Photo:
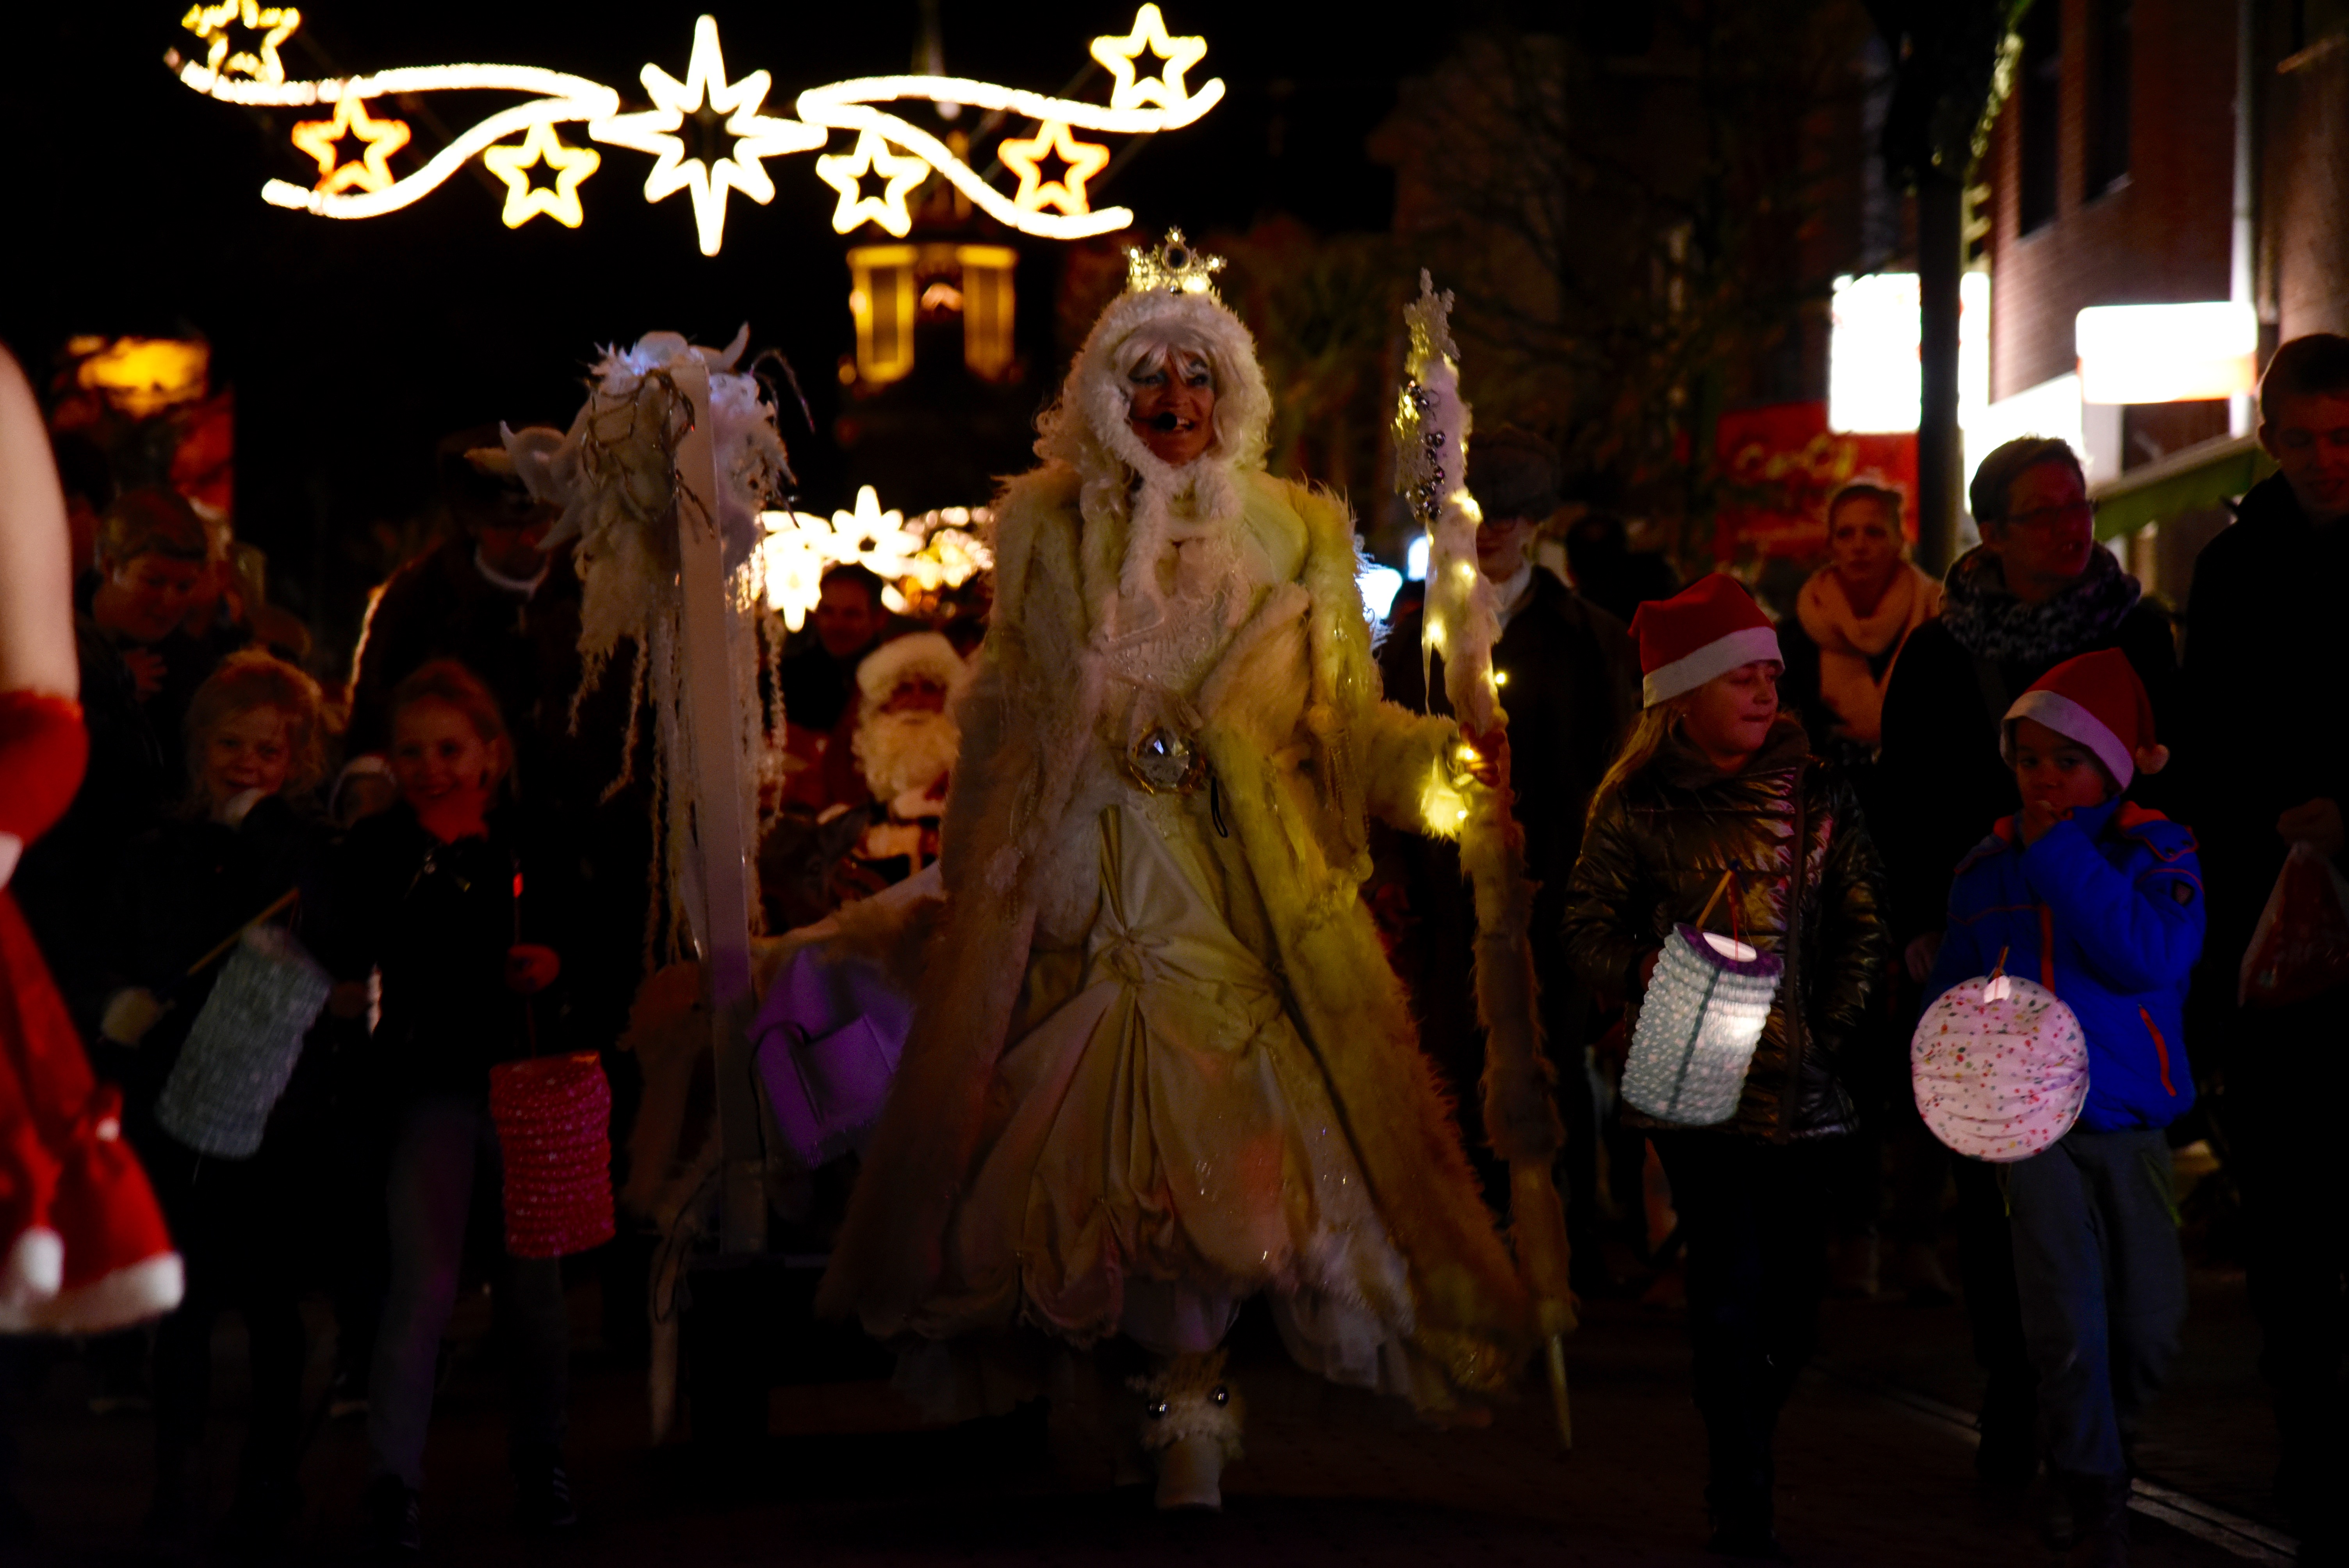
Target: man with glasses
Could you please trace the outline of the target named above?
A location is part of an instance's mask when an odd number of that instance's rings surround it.
[[[1998,730],[2010,703],[2057,664],[2083,654],[2118,647],[2142,679],[2156,711],[2157,733],[2173,733],[2178,678],[2169,615],[2142,600],[2142,587],[2096,540],[2080,459],[2061,438],[2027,437],[2001,445],[1982,462],[1969,496],[1982,542],[1948,571],[1942,614],[1912,634],[1893,674],[1884,702],[1880,770],[1884,820],[1870,824],[1888,867],[1894,934],[1909,979],[1922,981],[1939,951],[1953,870],[1997,820],[2021,810],[2013,776],[2002,761]],[[1973,1161],[1959,1161],[1961,1265],[1976,1352],[1987,1377],[1977,1470],[1987,1482],[2020,1488],[2036,1470],[2034,1378],[2023,1338],[2010,1237],[1994,1169]]]

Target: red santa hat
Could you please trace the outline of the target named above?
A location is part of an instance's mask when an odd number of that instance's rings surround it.
[[[1629,627],[1638,645],[1643,677],[1643,703],[1650,707],[1692,690],[1729,671],[1755,661],[1784,661],[1773,624],[1739,583],[1725,574],[1713,573],[1669,599],[1640,604]]]
[[[868,655],[858,666],[856,679],[865,703],[874,708],[885,703],[900,687],[911,681],[926,681],[942,688],[951,697],[960,692],[971,671],[946,637],[936,633],[922,632],[896,636]]]
[[[2054,666],[2010,707],[2002,727],[2002,754],[2011,766],[2013,760],[2013,721],[2027,717],[2086,748],[2103,763],[2119,788],[2127,789],[2137,772],[2154,773],[2168,764],[2170,751],[2157,742],[2153,713],[2145,686],[2124,654],[2110,649],[2074,657]]]

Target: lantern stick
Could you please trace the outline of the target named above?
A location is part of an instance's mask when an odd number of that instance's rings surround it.
[[[1562,1447],[1571,1452],[1574,1443],[1566,1362],[1562,1335],[1552,1335],[1547,1344],[1547,1365],[1555,1418]]]
[[[187,971],[187,977],[191,977],[225,954],[250,930],[293,904],[298,899],[298,889],[290,889],[257,914],[241,925],[225,939],[190,966]]]
[[[1703,909],[1693,924],[1701,932],[1735,875],[1734,868],[1724,872]]]

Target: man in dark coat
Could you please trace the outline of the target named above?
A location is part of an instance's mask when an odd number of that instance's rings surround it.
[[[1516,818],[1524,829],[1529,872],[1539,886],[1532,913],[1545,1026],[1560,1080],[1560,1109],[1568,1122],[1568,1221],[1578,1277],[1588,1283],[1603,1273],[1596,1188],[1597,1126],[1586,1053],[1589,997],[1563,959],[1557,934],[1590,798],[1638,705],[1638,664],[1623,624],[1532,562],[1527,552],[1534,531],[1558,507],[1557,453],[1538,437],[1506,427],[1472,443],[1467,479],[1485,519],[1478,531],[1479,565],[1499,592],[1504,628],[1493,655],[1508,727]],[[1495,1208],[1506,1212],[1509,1174],[1486,1147],[1478,1121],[1484,1041],[1475,1025],[1472,954],[1475,916],[1455,848],[1443,840],[1399,835],[1384,854],[1381,884],[1399,888],[1406,907],[1400,965],[1413,988],[1424,1047],[1450,1080],[1471,1152]],[[1378,655],[1387,697],[1410,707],[1448,711],[1439,655],[1423,681],[1421,608],[1403,609]]]
[[[2194,991],[2197,1056],[2209,1041],[2223,1063],[2223,1093],[2217,1112],[2243,1201],[2250,1294],[2264,1336],[2262,1370],[2273,1388],[2282,1450],[2277,1493],[2310,1545],[2341,1546],[2340,1486],[2349,1469],[2342,1378],[2349,1185],[2337,1152],[2341,1105],[2349,1094],[2349,985],[2274,1008],[2237,1007],[2239,967],[2292,841],[2306,841],[2344,868],[2344,804],[2349,804],[2349,736],[2325,696],[2338,657],[2341,584],[2349,581],[2349,337],[2316,334],[2282,346],[2261,381],[2260,440],[2282,469],[2243,498],[2237,521],[2206,545],[2196,564],[2189,611],[2185,673],[2189,724],[2179,752],[2210,898],[2206,960]]]
[[[1894,941],[1912,980],[1923,981],[1939,949],[1954,869],[1998,820],[2021,810],[2013,776],[2000,758],[1999,735],[2008,705],[2056,664],[2085,653],[2118,647],[2147,686],[2159,734],[2175,732],[2178,679],[2169,617],[2142,600],[2142,585],[2097,543],[2079,458],[2060,439],[2025,437],[1995,449],[1975,472],[1969,497],[1983,542],[1953,564],[1945,580],[1942,613],[1911,635],[1892,674],[1884,706],[1878,789],[1883,819],[1872,824],[1889,872]],[[1976,1161],[1957,1161],[1961,1265],[1977,1356],[1988,1375],[1977,1467],[1987,1479],[2020,1484],[2036,1470],[2034,1378],[2023,1337],[2009,1229],[1994,1169]]]

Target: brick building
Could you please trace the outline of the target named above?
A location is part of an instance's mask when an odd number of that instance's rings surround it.
[[[1991,407],[1971,449],[2028,428],[2072,437],[2087,457],[2102,532],[2156,592],[2181,603],[2196,552],[2228,519],[2223,504],[2261,471],[2248,400],[2084,405],[2076,369],[2074,324],[2086,306],[2239,301],[2257,310],[2261,364],[2278,342],[2310,332],[2349,329],[2349,0],[2038,0],[2023,20],[2014,77],[1985,154],[1987,259],[1992,277]],[[2248,98],[2250,116],[2239,123],[2237,99]]]

